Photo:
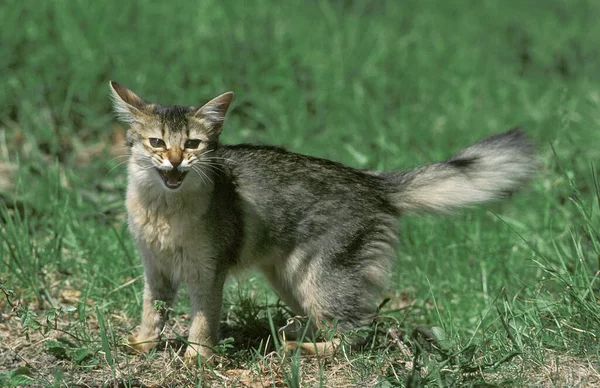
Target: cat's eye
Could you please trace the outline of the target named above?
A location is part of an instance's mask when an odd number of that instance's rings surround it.
[[[157,138],[149,138],[150,145],[155,148],[165,148],[166,146],[165,142],[161,139]]]
[[[197,139],[189,139],[184,143],[184,147],[187,149],[194,149],[198,148],[201,142],[201,140]]]

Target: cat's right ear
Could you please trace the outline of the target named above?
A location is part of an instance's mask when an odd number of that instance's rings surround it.
[[[113,106],[118,118],[124,122],[129,123],[139,122],[143,120],[143,118],[148,116],[148,109],[149,105],[132,91],[114,81],[110,81],[111,94],[111,98],[113,102]]]
[[[193,117],[200,118],[208,131],[214,134],[219,135],[222,129],[223,122],[227,111],[233,99],[233,92],[226,92],[211,100],[200,108],[191,108],[194,110]]]

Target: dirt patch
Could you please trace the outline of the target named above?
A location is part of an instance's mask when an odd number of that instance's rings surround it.
[[[545,350],[543,357],[545,360],[544,364],[531,362],[528,368],[531,372],[531,382],[533,386],[546,387],[554,387],[558,386],[571,387],[600,387],[600,359],[593,361],[590,359],[586,360],[568,355],[560,354],[551,350]]]

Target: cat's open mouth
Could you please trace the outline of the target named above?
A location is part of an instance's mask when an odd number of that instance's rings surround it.
[[[168,170],[158,170],[159,174],[163,180],[164,184],[171,189],[176,189],[182,184],[183,180],[187,173],[187,171],[181,171],[175,168]]]

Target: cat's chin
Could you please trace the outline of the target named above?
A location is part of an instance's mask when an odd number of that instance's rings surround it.
[[[182,171],[175,169],[167,170],[163,170],[157,169],[158,172],[163,182],[167,188],[173,190],[178,189],[181,185],[184,179],[187,174],[187,171]]]

